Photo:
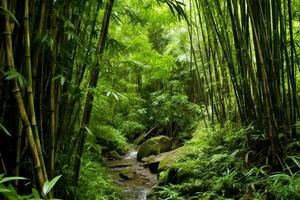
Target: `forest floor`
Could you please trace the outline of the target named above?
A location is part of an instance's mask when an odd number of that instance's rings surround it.
[[[146,200],[147,193],[149,192],[152,187],[156,184],[157,180],[157,174],[151,173],[149,169],[145,167],[139,162],[137,160],[137,152],[136,148],[132,148],[119,160],[108,161],[106,164],[110,172],[113,179],[120,187],[122,191],[122,199],[131,200]]]

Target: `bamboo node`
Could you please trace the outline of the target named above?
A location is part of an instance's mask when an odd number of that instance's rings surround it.
[[[1,33],[4,35],[12,35],[12,32],[5,31]]]
[[[13,94],[20,92],[20,89],[18,88],[14,88],[12,91]]]

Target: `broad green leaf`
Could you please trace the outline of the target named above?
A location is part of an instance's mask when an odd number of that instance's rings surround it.
[[[44,196],[46,196],[51,190],[59,179],[60,179],[61,175],[60,175],[58,176],[57,176],[50,181],[51,182],[47,181],[45,182],[42,190]]]

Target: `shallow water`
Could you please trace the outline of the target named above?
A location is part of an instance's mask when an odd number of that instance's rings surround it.
[[[121,187],[123,192],[122,197],[123,200],[146,200],[147,194],[150,190],[153,185],[157,182],[157,175],[151,173],[149,169],[142,166],[136,159],[137,155],[137,150],[131,149],[127,154],[123,156],[121,160],[111,161],[107,164],[110,166],[112,176],[115,182]],[[135,179],[127,180],[120,177],[120,172],[130,166],[136,173]]]

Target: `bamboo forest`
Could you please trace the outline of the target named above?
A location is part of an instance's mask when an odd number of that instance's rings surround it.
[[[0,200],[176,200],[300,200],[300,0],[43,0],[0,0]]]

